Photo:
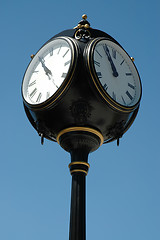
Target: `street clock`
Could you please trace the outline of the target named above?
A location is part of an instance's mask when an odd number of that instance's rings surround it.
[[[83,15],[81,20],[76,27],[59,33],[53,37],[43,45],[37,53],[31,56],[31,61],[28,66],[24,75],[22,85],[22,93],[24,108],[29,121],[41,137],[42,145],[45,138],[58,143],[64,149],[70,153],[71,157],[71,161],[69,167],[72,178],[71,208],[70,219],[70,227],[69,240],[86,240],[86,235],[85,222],[86,218],[85,209],[85,178],[88,172],[90,166],[88,162],[88,154],[96,150],[103,144],[117,140],[117,145],[119,145],[119,140],[130,127],[136,118],[139,109],[142,92],[141,81],[133,59],[115,39],[103,31],[91,28],[86,15]]]
[[[42,138],[42,143],[44,138],[61,143],[61,136],[65,133],[82,132],[91,133],[96,132],[100,138],[100,142],[107,143],[116,140],[119,145],[119,140],[132,124],[137,114],[139,108],[142,92],[141,81],[137,70],[133,60],[123,48],[113,37],[102,31],[91,28],[84,14],[82,21],[73,29],[66,30],[56,35],[44,44],[37,53],[33,55],[25,73],[22,84],[22,93],[25,111],[31,123],[38,133]],[[98,143],[94,150],[99,147]],[[69,151],[65,146],[65,150]]]

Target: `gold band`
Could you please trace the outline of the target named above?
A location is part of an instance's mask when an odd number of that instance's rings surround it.
[[[79,169],[75,169],[77,170],[71,170],[70,172],[71,174],[77,172],[81,172],[86,174],[87,176],[88,172],[87,171]]]
[[[58,143],[59,144],[60,144],[59,141],[60,137],[64,134],[66,133],[78,131],[82,131],[92,133],[99,137],[100,139],[100,146],[103,144],[104,140],[103,135],[98,131],[94,129],[86,127],[72,127],[64,129],[63,130],[59,132],[56,139]]]
[[[88,166],[86,167],[90,168],[90,165],[88,163],[84,162],[71,162],[68,167],[70,168],[72,165],[77,165],[78,164]]]

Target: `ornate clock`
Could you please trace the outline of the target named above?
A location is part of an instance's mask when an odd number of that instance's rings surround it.
[[[110,39],[104,38],[97,38],[90,42],[88,47],[87,54],[87,59],[88,67],[92,77],[94,84],[101,95],[112,107],[121,111],[131,111],[136,108],[140,101],[142,91],[140,78],[136,68],[132,60],[123,48],[118,44]]]
[[[134,121],[139,109],[142,92],[141,81],[137,70],[132,60],[118,42],[106,33],[96,29],[91,28],[86,15],[83,15],[81,20],[75,28],[63,31],[56,35],[44,45],[35,55],[31,61],[24,75],[22,86],[22,94],[25,111],[29,120],[40,136],[42,145],[45,138],[56,142],[71,155],[71,161],[69,167],[72,178],[71,210],[70,219],[70,240],[86,240],[85,219],[85,177],[89,171],[88,154],[99,148],[102,144],[117,140],[117,145],[119,145],[119,140],[130,127]]]
[[[28,67],[25,73],[22,85],[22,95],[25,102],[30,108],[37,108],[46,107],[57,99],[65,90],[69,84],[73,75],[75,68],[77,50],[76,45],[70,38],[64,37],[60,37],[53,39],[46,43],[36,54],[33,58]]]
[[[141,81],[134,62],[118,42],[106,33],[96,29],[91,28],[89,23],[83,15],[83,20],[73,29],[66,30],[56,35],[44,44],[32,59],[25,72],[22,84],[22,94],[25,111],[31,123],[41,137],[56,141],[61,145],[63,136],[73,135],[76,130],[76,139],[82,133],[86,133],[98,137],[100,144],[116,140],[119,144],[119,140],[132,124],[137,114],[139,108],[142,92]]]

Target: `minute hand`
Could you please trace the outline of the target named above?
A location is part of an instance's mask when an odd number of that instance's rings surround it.
[[[111,65],[112,71],[113,71],[113,75],[114,77],[118,77],[118,73],[112,59],[108,48],[106,44],[103,46],[103,47],[106,54]]]
[[[45,72],[49,79],[50,81],[51,79],[53,83],[58,89],[58,86],[56,85],[54,80],[52,76],[52,72],[47,68],[44,62],[46,62],[41,58],[39,56],[39,61],[40,61]]]
[[[45,72],[48,77],[50,76],[48,75],[52,75],[52,73],[46,66],[44,62],[46,62],[41,58],[39,56],[39,61],[40,61]]]

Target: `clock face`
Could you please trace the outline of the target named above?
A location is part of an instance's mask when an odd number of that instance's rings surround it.
[[[38,106],[37,105],[42,103],[46,101],[55,94],[62,85],[65,80],[68,76],[70,72],[72,66],[73,58],[74,51],[73,50],[72,42],[63,38],[57,38],[49,42],[42,47],[33,58],[24,76],[22,87],[22,94],[25,101],[29,104]]]
[[[92,59],[94,71],[100,87],[107,97],[113,102],[126,108],[132,107],[136,105],[139,101],[141,96],[141,84],[140,80],[139,75],[133,62],[126,52],[117,44],[109,40],[105,39],[100,39],[102,40],[95,41],[93,50]]]

